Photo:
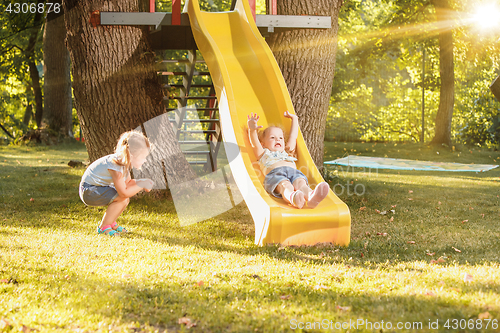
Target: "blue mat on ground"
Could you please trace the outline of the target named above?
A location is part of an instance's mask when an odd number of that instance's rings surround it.
[[[331,161],[323,162],[327,165],[337,165],[363,168],[380,169],[408,170],[429,171],[442,171],[465,172],[484,172],[498,167],[498,165],[480,164],[467,164],[443,162],[420,161],[404,159],[384,158],[379,157],[357,156],[353,155]]]

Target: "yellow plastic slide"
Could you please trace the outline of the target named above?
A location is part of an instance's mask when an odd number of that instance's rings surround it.
[[[238,187],[250,211],[255,224],[255,243],[260,245],[270,243],[279,243],[287,245],[312,245],[323,242],[331,242],[341,245],[348,245],[350,238],[350,213],[348,207],[331,190],[328,196],[314,209],[305,208],[301,209],[294,208],[281,199],[270,196],[263,187],[264,176],[261,172],[248,139],[247,124],[247,115],[253,112],[260,116],[259,124],[265,127],[269,124],[282,124],[286,131],[290,130],[291,120],[283,117],[284,111],[295,112],[283,77],[271,51],[258,31],[246,0],[238,0],[234,10],[229,12],[201,12],[197,0],[189,0],[187,10],[196,42],[209,68],[219,101],[219,111],[223,137],[230,167]],[[314,164],[299,129],[297,144],[298,159],[296,167],[308,177],[310,185],[314,186],[324,180]]]

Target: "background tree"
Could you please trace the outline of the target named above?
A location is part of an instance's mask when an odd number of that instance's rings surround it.
[[[43,114],[43,99],[39,73],[37,68],[35,55],[37,42],[40,36],[40,27],[43,23],[44,19],[43,12],[41,11],[37,11],[34,16],[33,23],[30,34],[27,47],[24,51],[24,55],[29,68],[29,72],[31,81],[31,86],[33,90],[34,97],[35,103],[35,116],[36,122],[38,127],[41,127]],[[37,9],[39,4],[43,4],[46,2],[43,0],[38,0],[36,3]]]
[[[2,84],[2,103],[0,115],[0,121],[12,128],[23,131],[27,131],[27,126],[24,126],[22,120],[28,105],[35,101],[35,107],[37,114],[37,124],[41,126],[41,119],[43,112],[43,105],[42,92],[40,84],[39,69],[37,65],[41,58],[41,45],[40,30],[44,20],[43,11],[37,12],[26,11],[22,12],[22,8],[16,13],[16,1],[0,3],[1,14],[0,19],[1,28],[0,33],[0,73],[3,79]],[[29,1],[24,3],[28,9],[31,7],[38,8],[38,4],[43,5],[43,1]]]
[[[441,79],[439,108],[437,112],[435,123],[435,135],[431,143],[434,144],[445,144],[452,147],[451,136],[452,119],[454,107],[454,87],[455,81],[454,66],[453,37],[452,30],[453,26],[452,22],[456,18],[451,7],[449,0],[432,0],[431,2],[435,8],[437,24],[439,28],[438,39],[440,54],[440,79]]]
[[[70,64],[70,57],[65,45],[66,31],[64,20],[64,12],[61,5],[61,0],[53,2],[59,7],[53,7],[51,11],[47,13],[43,41],[44,79],[44,118],[49,128],[54,131],[66,136],[73,137],[72,120],[72,98],[71,87]]]
[[[299,29],[288,31],[275,32],[266,39],[276,59],[285,79],[296,112],[299,118],[300,126],[308,149],[317,167],[323,169],[324,136],[326,120],[335,70],[339,10],[343,4],[343,0],[282,0],[277,3],[277,15],[310,15],[331,16],[333,26],[329,29]]]
[[[112,152],[120,134],[137,127],[149,120],[165,113],[165,107],[163,103],[163,92],[156,76],[154,66],[155,58],[147,42],[148,28],[133,26],[91,26],[91,13],[97,11],[110,11],[131,12],[139,10],[137,0],[97,1],[63,0],[67,33],[66,41],[72,62],[73,88],[76,108],[90,160],[93,161],[102,156]],[[168,158],[164,159],[164,169],[158,163],[150,167],[155,169],[150,171],[150,177],[162,175],[164,171],[169,176],[169,180],[180,181],[193,178],[194,174],[176,142],[173,131],[168,122],[163,124],[161,146],[157,146],[154,152]],[[161,180],[155,179],[157,183]]]

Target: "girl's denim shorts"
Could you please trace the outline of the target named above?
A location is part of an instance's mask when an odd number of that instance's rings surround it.
[[[307,184],[308,182],[307,177],[300,171],[294,168],[286,166],[281,166],[283,167],[278,167],[272,170],[265,176],[264,183],[264,187],[266,191],[275,197],[282,198],[281,194],[275,192],[276,187],[284,180],[289,180],[293,184],[294,181],[300,178],[304,178]]]
[[[79,194],[82,201],[88,206],[107,206],[112,202],[118,197],[118,193],[114,187],[110,186],[101,186],[91,185],[85,182],[81,182],[79,189]]]

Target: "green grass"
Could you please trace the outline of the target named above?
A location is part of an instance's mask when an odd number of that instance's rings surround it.
[[[52,147],[0,147],[0,330],[15,332],[33,330],[40,332],[271,332],[292,331],[299,323],[322,321],[333,326],[331,331],[372,332],[366,325],[335,330],[335,323],[363,320],[375,323],[421,322],[423,329],[383,330],[388,331],[429,331],[429,321],[439,323],[439,332],[476,331],[495,331],[490,321],[488,330],[484,329],[488,320],[500,320],[500,208],[500,170],[496,169],[485,173],[419,172],[384,170],[368,173],[360,169],[351,170],[328,168],[330,185],[355,186],[365,189],[363,195],[339,195],[350,206],[352,217],[352,240],[350,246],[281,247],[277,245],[258,247],[253,244],[254,226],[246,206],[242,204],[216,218],[186,227],[180,227],[172,201],[143,196],[134,199],[118,221],[133,232],[121,238],[98,236],[94,231],[104,209],[85,207],[78,197],[78,184],[84,170],[68,168],[67,161],[86,159],[85,147],[79,143]],[[454,151],[412,144],[326,143],[325,160],[352,154],[470,163],[494,163],[500,160],[500,153],[478,148],[456,147]],[[482,329],[459,329],[461,320],[483,324]],[[458,319],[456,330],[444,328],[447,319]],[[197,325],[189,328],[178,322],[184,316]],[[321,331],[305,327],[302,332]]]

